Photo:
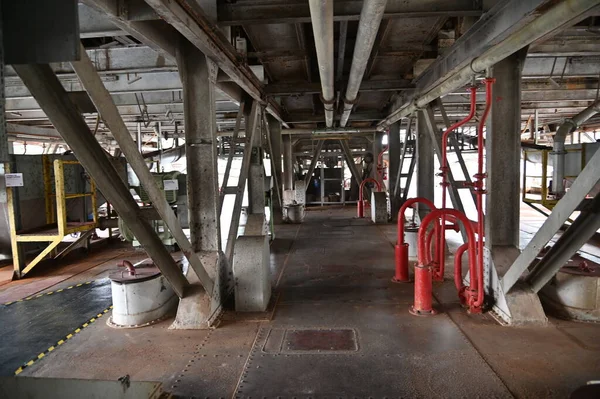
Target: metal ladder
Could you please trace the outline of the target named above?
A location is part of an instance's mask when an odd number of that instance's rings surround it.
[[[398,171],[394,188],[394,197],[401,199],[401,204],[407,200],[409,190],[416,164],[416,139],[412,130],[411,130],[413,118],[409,118],[407,124]],[[408,164],[408,168],[404,167]]]

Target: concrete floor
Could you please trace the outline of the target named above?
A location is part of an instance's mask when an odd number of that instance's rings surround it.
[[[21,375],[26,376],[114,380],[127,374],[135,381],[161,381],[165,390],[181,397],[265,397],[269,398],[378,397],[409,397],[438,398],[473,397],[563,398],[586,381],[600,378],[600,326],[551,319],[548,328],[503,328],[487,315],[469,315],[459,307],[452,281],[436,284],[435,295],[440,315],[424,318],[408,315],[413,293],[412,284],[392,284],[394,225],[377,226],[353,218],[355,209],[310,210],[303,225],[277,225],[277,239],[272,243],[271,266],[278,301],[274,313],[248,322],[226,315],[218,329],[207,331],[168,331],[170,320],[140,329],[114,330],[101,321],[87,327],[63,345],[26,369]],[[294,336],[313,333],[312,340],[294,342]],[[319,346],[319,338],[324,336],[327,347]],[[73,283],[77,275],[60,284]],[[85,274],[94,274],[94,267]]]

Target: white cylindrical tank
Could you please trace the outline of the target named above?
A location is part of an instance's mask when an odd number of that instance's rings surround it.
[[[418,252],[418,227],[409,227],[405,229],[405,243],[407,243],[409,248],[408,253],[409,258],[417,258]]]
[[[139,327],[151,324],[163,318],[177,305],[178,299],[168,282],[153,263],[144,262],[134,265],[124,261],[129,267],[110,273],[113,304],[113,311],[108,323],[111,327],[130,328]]]

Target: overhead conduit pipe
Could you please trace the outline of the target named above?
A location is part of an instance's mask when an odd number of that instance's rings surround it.
[[[402,118],[412,114],[438,98],[461,87],[471,79],[474,71],[483,71],[509,56],[518,50],[528,45],[555,30],[557,26],[561,26],[576,18],[599,4],[596,0],[566,0],[556,3],[553,7],[545,9],[542,14],[533,19],[519,30],[511,34],[499,44],[492,46],[479,56],[471,60],[441,83],[419,92],[413,100],[394,111],[377,125],[381,131]]]
[[[354,50],[352,63],[344,101],[344,109],[340,121],[340,126],[345,127],[347,123],[353,107],[357,99],[359,90],[370,56],[385,10],[387,0],[369,0],[363,2]]]
[[[309,0],[310,12],[320,77],[322,89],[321,99],[324,105],[326,124],[327,127],[333,127],[333,117],[335,97],[334,86],[334,32],[333,9],[333,0]]]
[[[600,112],[600,100],[597,100],[587,108],[572,118],[566,119],[557,131],[554,137],[553,150],[552,154],[553,158],[553,171],[552,190],[558,198],[562,197],[565,193],[564,176],[565,157],[566,153],[564,144],[567,136],[569,134],[576,130],[580,125]]]

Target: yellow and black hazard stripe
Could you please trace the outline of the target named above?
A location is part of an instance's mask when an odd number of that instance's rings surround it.
[[[45,296],[54,294],[80,287],[91,284],[94,281],[90,281],[86,282],[73,285],[70,286],[65,288],[34,295],[14,301],[4,303],[3,305],[8,306],[12,304],[13,304],[43,297]]]
[[[25,363],[14,372],[15,375],[18,375],[22,372],[28,367],[32,366],[36,362],[42,359],[51,352],[55,350],[59,347],[64,344],[69,340],[76,334],[80,332],[105,314],[112,310],[113,306],[112,305],[107,308],[81,325],[80,326],[50,347],[45,351],[41,353],[32,359]]]

